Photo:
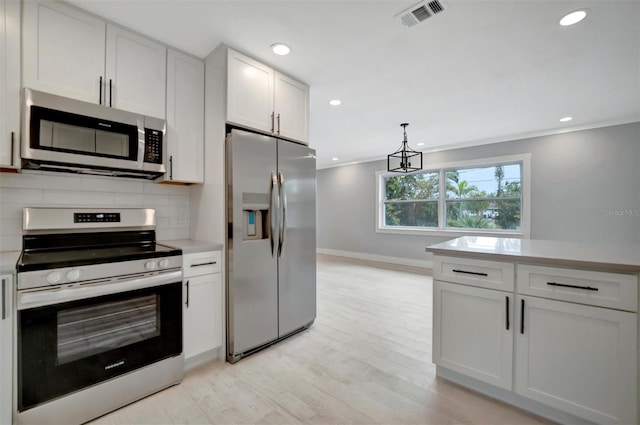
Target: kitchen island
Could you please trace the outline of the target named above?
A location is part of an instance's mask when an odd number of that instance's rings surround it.
[[[487,237],[463,237],[427,247],[425,251],[433,253],[434,306],[433,321],[433,358],[438,376],[458,383],[561,423],[607,423],[638,424],[638,277],[640,273],[640,245],[613,245]]]

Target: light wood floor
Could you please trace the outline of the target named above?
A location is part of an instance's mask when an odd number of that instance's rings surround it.
[[[428,275],[377,267],[367,263],[326,256],[318,256],[318,319],[310,329],[240,361],[234,365],[218,361],[203,366],[188,373],[182,383],[98,419],[91,424],[351,424],[550,424],[544,420],[435,377],[435,367],[431,362],[432,280]]]

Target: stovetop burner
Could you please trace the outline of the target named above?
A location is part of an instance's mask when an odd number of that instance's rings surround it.
[[[17,266],[19,272],[81,266],[93,264],[98,264],[141,259],[165,257],[176,255],[180,255],[181,250],[154,243],[149,245],[129,246],[119,246],[103,248],[96,247],[85,249],[70,249],[31,251],[33,252],[24,251],[19,260]]]

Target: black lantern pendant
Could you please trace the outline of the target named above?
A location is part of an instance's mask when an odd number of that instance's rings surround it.
[[[404,132],[404,139],[400,149],[388,156],[388,172],[398,172],[407,173],[420,170],[422,169],[422,153],[414,150],[408,147],[406,128],[409,124],[407,123],[402,123],[401,126]]]

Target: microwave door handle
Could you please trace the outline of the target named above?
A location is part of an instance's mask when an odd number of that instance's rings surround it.
[[[137,123],[138,133],[138,148],[136,165],[138,169],[143,169],[143,164],[145,148],[145,132],[144,123],[141,118],[136,119]]]

